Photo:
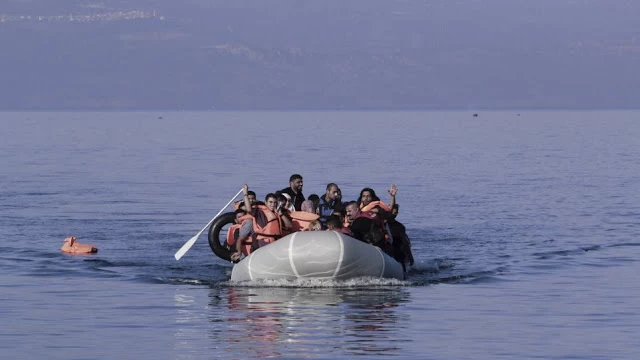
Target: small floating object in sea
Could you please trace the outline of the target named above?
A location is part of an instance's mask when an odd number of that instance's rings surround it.
[[[92,245],[84,244],[77,242],[76,236],[71,236],[73,237],[68,237],[64,239],[64,243],[60,250],[64,253],[73,254],[86,254],[97,253],[98,249]]]

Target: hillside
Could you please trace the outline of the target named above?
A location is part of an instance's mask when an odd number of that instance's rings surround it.
[[[3,71],[0,93],[0,110],[25,109],[328,109],[633,108],[640,97],[639,75],[636,67],[640,60],[640,37],[634,16],[640,6],[628,1],[614,9],[602,2],[530,1],[331,1],[319,2],[288,0],[201,1],[191,0],[73,1],[13,0],[0,10],[0,67]]]

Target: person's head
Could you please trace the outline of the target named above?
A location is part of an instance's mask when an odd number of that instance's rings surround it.
[[[292,211],[292,208],[294,211],[294,206],[293,206],[291,197],[290,195],[286,193],[282,193],[282,195],[285,199],[285,201],[283,205],[281,206],[288,210]]]
[[[275,194],[278,200],[278,207],[282,207],[286,208],[287,200],[287,196],[280,192],[276,192]]]
[[[255,204],[257,199],[256,194],[254,191],[249,190],[247,193],[248,198],[251,204],[253,205]]]
[[[305,212],[314,213],[315,213],[315,208],[312,200],[306,200],[302,202],[301,207],[301,211]]]
[[[349,222],[351,222],[360,214],[360,210],[357,203],[352,201],[353,202],[349,202],[346,206],[346,217]]]
[[[278,201],[276,195],[272,193],[270,193],[266,195],[265,200],[265,204],[268,209],[272,211],[275,211],[277,207]]]
[[[235,221],[238,225],[239,224],[243,221],[239,219],[241,218],[241,217],[246,215],[246,213],[244,209],[240,209],[240,208],[235,211]]]
[[[321,225],[320,221],[316,220],[314,220],[309,223],[308,231],[317,231],[321,230]]]
[[[320,198],[317,194],[312,194],[308,196],[308,200],[311,200],[313,203],[313,208],[315,209],[317,208],[319,204]]]
[[[301,175],[297,174],[292,174],[289,180],[290,188],[297,194],[301,192],[303,187],[303,179]]]
[[[360,195],[357,202],[363,206],[367,206],[370,202],[374,201],[378,201],[380,200],[375,193],[374,189],[368,188],[363,188],[365,189],[361,190]]]
[[[396,204],[394,204],[391,210],[391,214],[394,216],[397,216],[399,211],[399,206],[396,202]]]
[[[330,230],[334,230],[338,231],[343,228],[343,225],[341,221],[339,216],[334,215],[330,215],[332,216],[327,217],[326,224],[327,229]]]
[[[334,183],[329,183],[326,188],[326,191],[325,198],[330,201],[335,200],[338,194],[338,186]]]

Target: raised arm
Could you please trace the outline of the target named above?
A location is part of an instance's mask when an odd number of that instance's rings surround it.
[[[244,184],[242,189],[243,191],[243,199],[246,213],[249,214],[251,214],[253,209],[251,205],[251,203],[248,197],[248,185],[246,184]]]
[[[395,199],[397,192],[397,188],[395,184],[391,184],[391,186],[389,190],[388,188],[388,192],[390,196],[389,207],[392,210],[396,202],[396,199]]]

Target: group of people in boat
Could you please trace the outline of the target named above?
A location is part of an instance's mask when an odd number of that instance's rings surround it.
[[[397,188],[393,183],[388,190],[389,204],[383,203],[372,188],[363,188],[357,201],[343,202],[340,188],[334,183],[328,183],[324,196],[310,195],[307,200],[302,192],[304,179],[298,174],[292,174],[289,180],[289,187],[266,195],[263,203],[258,201],[255,192],[249,190],[248,184],[243,185],[243,200],[235,203],[234,207],[236,216],[234,224],[229,228],[226,241],[228,247],[235,250],[230,257],[235,263],[258,248],[273,242],[284,236],[297,231],[310,231],[329,230],[341,232],[357,239],[379,247],[402,264],[413,265],[414,261],[411,251],[410,241],[406,233],[404,225],[397,221],[399,207],[395,200]]]

